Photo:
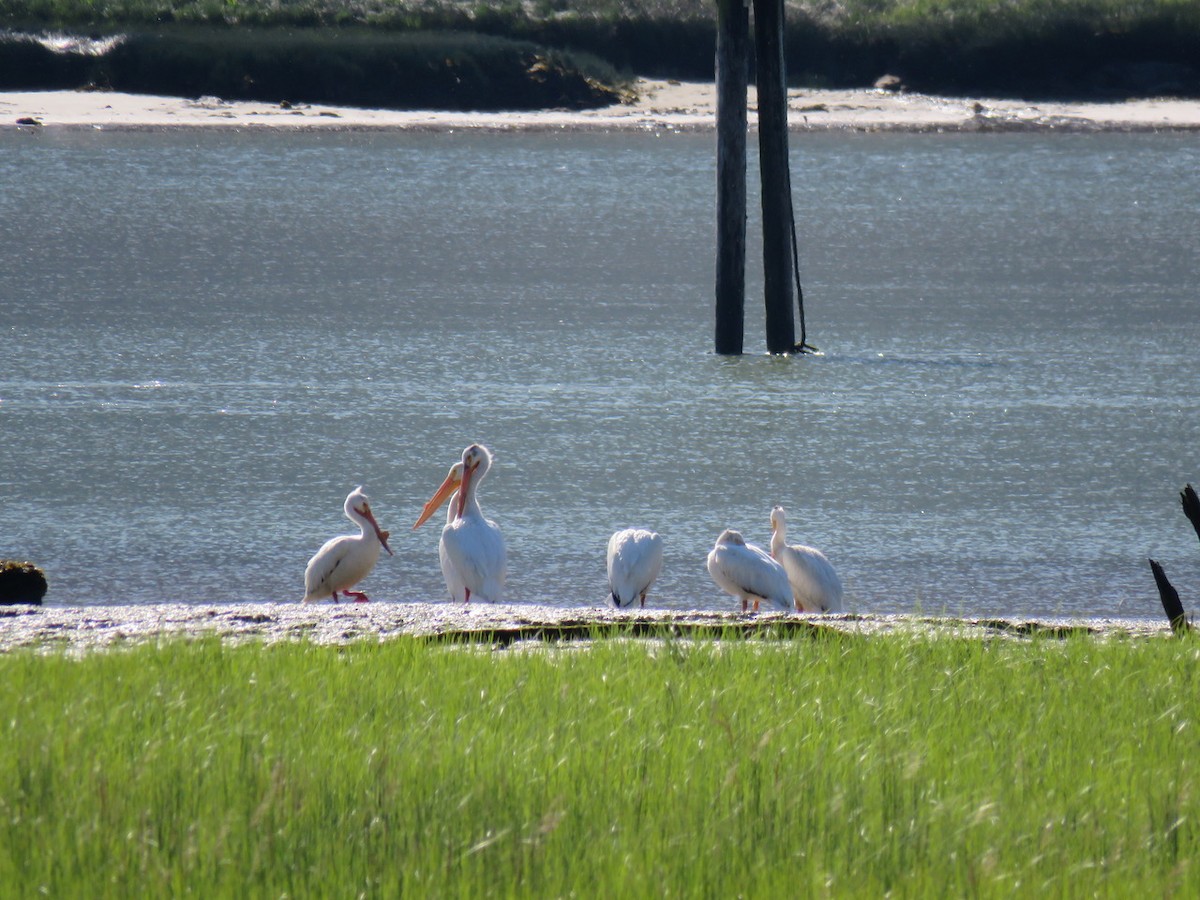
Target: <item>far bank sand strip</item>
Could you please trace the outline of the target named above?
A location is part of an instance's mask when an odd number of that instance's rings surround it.
[[[188,127],[235,129],[453,131],[568,131],[572,130],[674,132],[705,131],[715,129],[716,92],[713,83],[639,80],[637,103],[587,111],[483,112],[406,111],[228,101],[210,97],[196,99],[90,91],[0,92],[0,127],[34,132],[40,129],[155,130]],[[1143,132],[1200,130],[1200,100],[1154,99],[1105,103],[1028,103],[1016,100],[939,97],[871,89],[847,91],[793,89],[789,91],[789,125],[795,131],[899,131],[938,133],[1012,131],[1067,132]],[[750,124],[753,129],[755,94],[750,89]]]

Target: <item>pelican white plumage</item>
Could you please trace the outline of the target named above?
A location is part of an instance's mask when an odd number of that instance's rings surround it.
[[[610,538],[607,545],[607,570],[610,593],[609,601],[614,608],[630,607],[638,600],[644,608],[646,595],[661,570],[663,551],[663,540],[656,532],[642,528],[629,528],[615,532]]]
[[[472,597],[489,602],[501,602],[506,576],[506,549],[503,537],[497,525],[484,517],[477,498],[478,486],[490,469],[493,458],[487,447],[474,443],[463,451],[461,463],[455,465],[424,508],[413,529],[419,528],[445,501],[455,496],[439,544],[439,554],[447,587],[453,599],[469,603]]]
[[[707,568],[715,583],[723,590],[741,600],[743,613],[748,609],[749,601],[753,600],[754,610],[758,612],[760,601],[765,601],[787,612],[793,609],[792,594],[786,573],[782,566],[759,547],[746,543],[740,532],[728,528],[719,536],[713,549],[707,556]]]
[[[808,612],[841,612],[843,608],[843,586],[832,564],[821,551],[812,547],[786,543],[786,515],[782,506],[777,505],[772,509],[770,518],[772,527],[771,556],[785,568],[797,610]]]
[[[344,504],[345,515],[359,526],[361,534],[340,536],[327,541],[308,562],[305,572],[305,594],[303,601],[308,602],[331,597],[336,603],[339,592],[360,602],[368,601],[366,593],[349,590],[368,575],[377,562],[381,547],[393,555],[388,543],[389,532],[382,530],[373,515],[368,498],[360,485],[348,495]]]

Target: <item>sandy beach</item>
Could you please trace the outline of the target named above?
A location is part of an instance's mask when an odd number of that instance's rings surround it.
[[[35,129],[155,130],[179,127],[232,128],[284,128],[296,130],[533,131],[577,130],[702,131],[715,128],[716,95],[713,83],[639,80],[636,103],[586,111],[482,112],[411,111],[225,101],[211,96],[197,99],[91,91],[0,92],[0,128]],[[1026,103],[1021,101],[944,97],[876,90],[813,90],[789,89],[789,122],[793,131],[894,131],[931,132],[1026,131],[1086,132],[1097,131],[1139,132],[1200,130],[1200,100],[1156,99],[1100,103]],[[750,88],[750,125],[754,126],[754,88]]]

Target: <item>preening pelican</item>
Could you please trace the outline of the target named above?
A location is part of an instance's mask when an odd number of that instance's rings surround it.
[[[360,602],[368,601],[366,593],[349,590],[368,575],[377,562],[381,547],[393,556],[387,541],[390,533],[380,528],[371,510],[367,496],[359,486],[347,496],[344,505],[345,515],[359,526],[361,534],[340,536],[327,541],[309,561],[305,571],[305,602],[331,597],[336,603],[339,592]]]
[[[616,532],[610,537],[607,547],[607,572],[610,591],[609,602],[616,608],[629,607],[639,600],[641,608],[645,606],[645,596],[660,572],[662,563],[663,543],[661,537],[653,531],[639,528],[630,528]]]
[[[747,610],[750,599],[754,600],[754,610],[758,611],[760,601],[765,600],[782,610],[789,611],[793,609],[792,595],[787,576],[782,566],[759,547],[746,543],[740,532],[728,528],[719,536],[713,549],[707,556],[707,568],[715,583],[724,591],[741,599],[743,613]]]
[[[796,544],[790,545],[786,543],[786,516],[783,507],[777,505],[772,509],[770,518],[773,531],[771,542],[771,556],[785,568],[797,610],[805,612],[842,612],[842,607],[843,586],[833,566],[822,552],[814,548]]]
[[[439,544],[439,554],[447,587],[453,599],[469,603],[472,596],[479,600],[499,602],[502,598],[506,574],[506,550],[503,537],[497,525],[484,517],[476,496],[479,484],[489,471],[492,461],[492,454],[483,445],[473,444],[463,451],[461,462],[455,465],[424,508],[413,529],[424,523],[442,503],[455,496]]]

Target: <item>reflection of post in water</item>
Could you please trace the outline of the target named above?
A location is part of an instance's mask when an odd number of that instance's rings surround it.
[[[1164,610],[1171,624],[1172,629],[1177,633],[1185,633],[1190,631],[1190,625],[1177,591],[1168,580],[1162,567],[1156,560],[1149,560]],[[1181,493],[1181,504],[1185,514],[1200,539],[1200,498],[1189,482]]]
[[[754,24],[762,219],[766,340],[769,353],[803,352],[807,346],[788,161],[787,100],[783,42],[784,26],[784,0],[754,0]],[[746,99],[749,15],[744,0],[718,0],[717,69],[717,245],[715,350],[722,354],[741,354],[743,344],[746,198]],[[801,341],[796,344],[792,302],[793,278],[801,323]]]

